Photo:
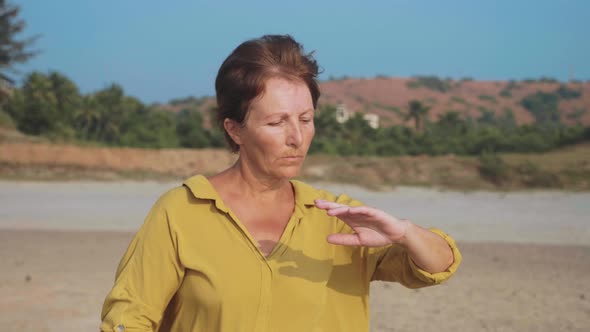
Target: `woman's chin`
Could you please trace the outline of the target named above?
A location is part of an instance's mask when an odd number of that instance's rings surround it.
[[[294,164],[293,166],[285,167],[286,166],[281,167],[279,174],[276,175],[281,178],[290,179],[295,177],[298,176],[300,171],[301,167],[300,165],[295,166]]]

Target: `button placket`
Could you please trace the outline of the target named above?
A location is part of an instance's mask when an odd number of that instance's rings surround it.
[[[270,322],[270,318],[272,305],[272,294],[271,290],[272,282],[272,272],[267,260],[261,257],[260,262],[260,274],[261,278],[260,285],[260,299],[258,313],[256,321],[256,331],[264,332],[268,330]]]

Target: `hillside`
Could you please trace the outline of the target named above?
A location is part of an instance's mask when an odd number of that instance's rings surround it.
[[[379,115],[381,126],[406,123],[404,116],[410,100],[418,100],[431,108],[427,118],[435,122],[440,115],[450,111],[458,112],[467,118],[477,119],[490,112],[498,118],[511,111],[517,124],[535,123],[534,113],[522,106],[522,100],[539,92],[555,97],[561,122],[568,124],[579,123],[590,126],[590,82],[562,83],[549,79],[518,81],[485,81],[441,79],[434,77],[399,78],[387,77],[379,77],[370,79],[344,79],[325,81],[320,83],[322,94],[319,104],[344,104],[347,109],[353,112],[372,113]],[[154,106],[176,112],[187,107],[197,107],[205,114],[216,104],[213,97],[189,98],[175,100],[167,104]]]
[[[571,124],[579,122],[586,125],[590,124],[590,82],[561,84],[553,81],[531,81],[513,82],[499,81],[443,80],[428,78],[376,78],[374,79],[350,79],[338,81],[330,81],[322,83],[322,103],[336,104],[343,103],[351,110],[378,114],[387,123],[402,123],[404,113],[410,100],[418,100],[430,106],[429,119],[436,120],[438,116],[449,111],[456,111],[467,117],[477,119],[487,110],[501,117],[506,110],[511,110],[518,124],[530,123],[535,121],[533,114],[522,106],[521,100],[538,92],[553,93],[557,91],[565,91],[559,98],[558,106],[562,122]]]

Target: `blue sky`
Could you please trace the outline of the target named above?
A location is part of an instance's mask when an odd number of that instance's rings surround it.
[[[590,1],[559,0],[438,1],[434,0],[380,1],[271,1],[105,0],[101,1],[81,0],[12,0],[14,4],[21,6],[21,16],[28,24],[23,36],[42,34],[35,47],[43,52],[18,69],[24,74],[31,71],[59,71],[74,81],[84,93],[95,91],[115,82],[123,86],[127,94],[137,97],[146,103],[163,102],[176,97],[213,95],[215,75],[223,59],[242,41],[265,34],[291,34],[309,50],[316,50],[316,58],[325,72],[319,77],[324,80],[331,76],[373,77],[379,74],[393,76],[433,75],[456,78],[467,77],[486,80],[498,80],[551,77],[567,81],[572,70],[576,79],[590,80]]]

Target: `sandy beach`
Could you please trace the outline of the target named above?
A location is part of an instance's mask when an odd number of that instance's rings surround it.
[[[372,284],[371,311],[371,331],[590,331],[590,216],[590,193],[540,192],[503,193],[481,192],[466,193],[410,188],[399,188],[393,192],[377,193],[353,187],[326,184],[321,186],[335,192],[345,192],[371,205],[380,207],[397,216],[409,218],[422,225],[442,228],[457,239],[464,256],[463,264],[455,277],[441,286],[411,291],[395,284],[377,283]],[[97,331],[103,299],[112,285],[115,268],[135,229],[141,224],[148,209],[162,192],[177,184],[148,182],[99,183],[95,182],[70,182],[44,183],[0,181],[0,331]]]

